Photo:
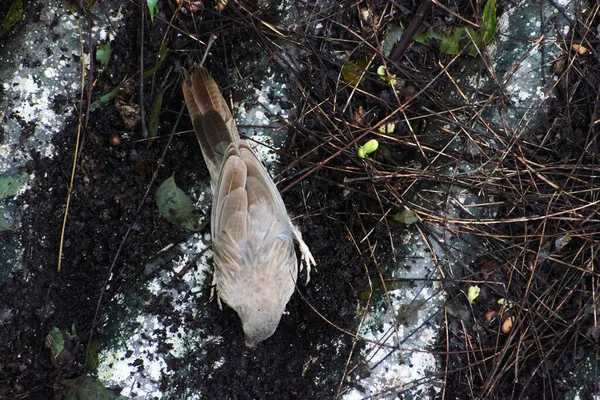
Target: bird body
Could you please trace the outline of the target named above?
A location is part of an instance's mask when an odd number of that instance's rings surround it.
[[[183,94],[211,179],[213,202],[211,218],[211,230],[215,268],[213,281],[219,298],[236,311],[242,322],[248,346],[253,347],[273,334],[278,325],[287,303],[293,293],[298,272],[298,263],[294,248],[294,238],[298,241],[304,263],[310,268],[315,262],[299,231],[292,223],[280,194],[268,173],[246,141],[240,138],[232,115],[214,80],[202,66],[194,65],[192,73],[186,73],[183,85]]]

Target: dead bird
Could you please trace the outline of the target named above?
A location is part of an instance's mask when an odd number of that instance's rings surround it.
[[[271,336],[276,329],[286,306],[294,290],[298,272],[298,263],[294,248],[294,237],[298,243],[302,259],[301,268],[306,265],[309,278],[311,266],[316,263],[298,228],[292,224],[281,196],[273,181],[248,143],[240,138],[233,116],[215,82],[206,69],[195,63],[190,74],[186,72],[182,89],[189,114],[210,174],[213,197],[211,224],[215,270],[213,280],[219,298],[236,311],[241,319],[246,338],[246,346],[253,347]]]

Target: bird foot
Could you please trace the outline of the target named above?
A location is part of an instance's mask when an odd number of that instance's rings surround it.
[[[216,293],[216,300],[220,310],[222,310],[222,304],[221,299],[218,293],[214,275],[214,271],[213,273],[213,280],[212,280],[210,296],[209,301],[213,301],[214,298]]]
[[[309,248],[303,240],[302,235],[299,229],[293,224],[293,233],[296,240],[298,244],[301,254],[301,262],[300,269],[302,270],[305,265],[307,269],[307,279],[306,283],[309,284],[310,278],[311,266],[316,266],[316,262],[314,258],[311,253]]]

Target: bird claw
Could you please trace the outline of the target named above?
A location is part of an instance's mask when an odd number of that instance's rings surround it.
[[[213,273],[213,280],[212,280],[210,296],[209,301],[213,301],[214,298],[216,293],[216,300],[220,310],[222,310],[222,304],[221,299],[218,293],[215,279],[214,272]]]
[[[310,251],[310,250],[306,243],[303,241],[301,232],[297,227],[293,225],[293,233],[296,240],[298,244],[301,254],[301,262],[300,269],[302,270],[306,264],[307,272],[307,279],[306,284],[309,284],[310,278],[311,266],[316,266],[316,262]]]

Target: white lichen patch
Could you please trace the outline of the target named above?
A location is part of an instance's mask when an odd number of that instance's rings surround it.
[[[143,310],[129,310],[129,313],[138,312],[133,327],[127,326],[119,334],[120,339],[118,345],[100,351],[100,364],[98,370],[98,378],[108,387],[120,387],[122,396],[139,399],[162,398],[164,394],[160,388],[162,379],[176,373],[168,367],[168,359],[173,358],[181,358],[196,350],[201,344],[209,341],[218,342],[219,338],[212,337],[199,330],[190,329],[185,318],[186,312],[201,312],[197,307],[202,288],[209,274],[208,259],[211,255],[211,251],[205,251],[195,264],[180,279],[191,289],[183,292],[168,285],[174,278],[174,273],[178,273],[192,260],[195,255],[204,250],[210,239],[209,235],[195,234],[186,242],[179,246],[183,255],[171,265],[159,265],[160,269],[156,276],[145,284],[144,291],[150,296],[169,296],[174,314],[180,318],[165,319],[163,315],[153,314]],[[166,353],[161,348],[169,348]]]
[[[88,37],[81,37],[77,18],[66,10],[63,3],[48,1],[39,8],[39,20],[29,21],[16,31],[12,39],[3,43],[0,55],[0,83],[5,94],[0,100],[0,110],[3,110],[5,124],[3,144],[0,150],[0,170],[13,169],[24,165],[30,158],[30,152],[34,151],[45,157],[52,157],[57,153],[51,143],[54,136],[63,131],[68,121],[74,118],[76,109],[73,105],[79,100],[82,79],[81,65],[89,62],[90,54],[82,54],[83,43]],[[100,19],[94,26],[91,33],[95,41],[106,35],[107,28]],[[110,11],[110,5],[106,3],[105,15],[118,14],[118,5],[113,4],[114,10]],[[120,18],[113,18],[110,23],[110,29],[119,28]],[[23,130],[27,130],[26,140],[23,140]]]
[[[100,353],[101,362],[98,368],[98,377],[108,386],[118,386],[122,388],[121,395],[129,397],[134,395],[140,398],[149,398],[160,396],[160,391],[158,384],[162,375],[168,373],[165,360],[157,354],[158,342],[144,338],[148,332],[165,329],[155,316],[145,315],[140,315],[135,319],[139,324],[139,329],[127,338],[124,347],[114,350],[107,350]]]
[[[370,375],[362,379],[357,375],[350,378],[359,382],[364,391],[354,388],[342,397],[346,400],[362,399],[366,397],[387,398],[385,394],[391,389],[395,392],[405,391],[418,398],[427,399],[426,393],[430,393],[430,387],[437,391],[441,389],[441,381],[437,378],[440,368],[439,359],[431,353],[439,331],[439,312],[443,304],[443,296],[438,286],[422,279],[437,276],[431,255],[424,250],[420,237],[413,235],[405,241],[406,253],[411,255],[410,270],[402,261],[394,271],[394,278],[409,281],[414,278],[412,285],[404,285],[395,289],[388,289],[386,293],[366,315],[360,335],[370,341],[361,354],[361,359],[366,360]],[[420,385],[425,380],[427,385]]]
[[[0,97],[0,118],[2,122],[2,135],[0,147],[0,173],[10,175],[24,170],[27,163],[32,160],[32,153],[44,158],[53,158],[58,153],[51,140],[58,134],[63,133],[69,121],[76,123],[75,106],[81,91],[81,61],[89,58],[89,54],[82,54],[83,43],[89,36],[80,37],[77,18],[66,10],[63,1],[41,1],[26,11],[25,23],[19,24],[11,34],[10,39],[0,43],[0,87],[3,93]],[[21,265],[21,258],[12,258],[12,253],[21,253],[22,249],[14,249],[10,246],[1,246],[0,253],[9,269],[0,271],[0,276],[8,276]],[[25,203],[18,206],[2,208],[1,225],[20,221],[18,214],[28,207]],[[30,184],[24,184],[18,195],[29,188]],[[105,15],[111,15],[111,9],[107,3]],[[119,27],[113,20],[112,27]],[[94,29],[91,35],[96,39]],[[58,149],[64,152],[72,149]],[[33,173],[29,178],[33,182]],[[14,246],[21,245],[15,241]],[[18,232],[19,226],[14,227]]]
[[[285,124],[291,119],[293,109],[284,109],[282,105],[290,102],[287,92],[287,88],[285,84],[280,83],[283,79],[274,73],[271,68],[267,68],[265,76],[261,81],[258,88],[254,88],[254,95],[247,98],[240,104],[234,108],[236,120],[240,133],[246,137],[255,137],[262,136],[271,138],[274,147],[278,148],[281,147],[285,139]]]

